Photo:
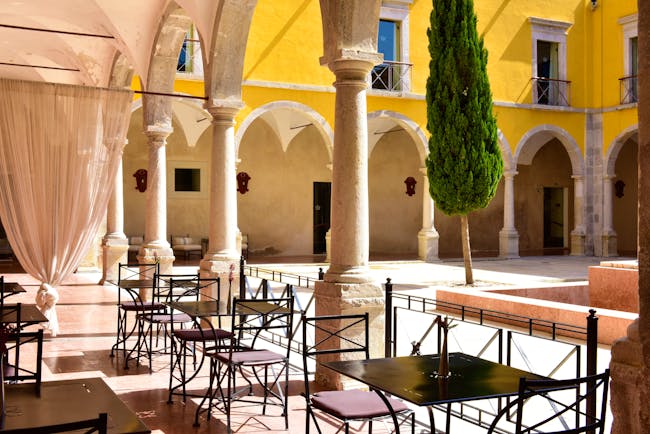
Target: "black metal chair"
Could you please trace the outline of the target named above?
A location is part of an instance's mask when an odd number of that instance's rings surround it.
[[[218,314],[208,318],[195,317],[191,318],[192,324],[190,328],[176,328],[181,322],[169,320],[171,341],[169,390],[168,403],[172,403],[172,397],[176,394],[181,395],[184,403],[188,396],[200,397],[204,395],[188,394],[187,387],[188,383],[197,376],[203,365],[206,355],[219,349],[226,348],[232,336],[231,332],[222,327],[222,316],[228,316],[226,308],[227,302],[222,302],[220,290],[220,278],[196,278],[195,294],[201,302],[214,303],[214,307],[224,315]],[[196,346],[200,346],[201,356],[197,367]],[[185,315],[172,309],[169,313],[170,318],[177,315]],[[174,279],[170,279],[170,287],[176,287],[178,282]],[[191,356],[192,360],[192,370],[188,366],[188,360]],[[209,294],[217,296],[213,297]]]
[[[251,407],[262,405],[262,415],[266,415],[267,406],[279,406],[285,422],[285,429],[288,429],[288,412],[287,401],[289,377],[289,358],[293,319],[293,297],[272,299],[234,299],[231,319],[233,336],[227,349],[210,355],[210,384],[208,391],[196,412],[194,425],[198,427],[200,412],[207,411],[208,421],[213,407],[226,414],[227,433],[232,433],[231,422],[231,411],[235,401]],[[281,350],[270,349],[262,343],[271,340],[272,335],[286,339],[286,347]],[[261,390],[261,396],[254,396],[253,380]],[[247,384],[238,388],[237,381],[238,374]],[[207,410],[203,410],[203,404],[208,400]],[[280,384],[284,379],[284,387]]]
[[[133,349],[127,349],[127,342],[137,330],[137,322],[135,318],[138,314],[143,312],[148,309],[164,310],[164,305],[161,303],[154,304],[150,303],[145,303],[146,298],[140,296],[141,292],[149,290],[153,295],[155,283],[154,276],[159,273],[159,264],[120,263],[118,266],[118,278],[117,319],[116,342],[111,348],[110,357],[113,357],[117,351],[122,351],[125,356],[124,369],[129,369],[128,363],[133,353]],[[130,327],[128,324],[128,318],[130,314],[134,316],[133,323]]]
[[[3,429],[2,434],[48,434],[68,432],[73,432],[87,434],[95,433],[102,434],[107,434],[108,417],[107,413],[99,413],[98,418],[77,421],[53,425],[16,429]]]
[[[309,377],[309,359],[314,358],[318,359],[328,357],[330,361],[343,354],[357,354],[365,359],[369,359],[368,313],[360,314],[318,316],[309,317],[302,313],[302,351],[306,406],[306,424],[305,433],[309,433],[312,420],[319,434],[321,430],[318,422],[317,411],[324,413],[341,421],[346,434],[350,431],[350,422],[368,423],[368,432],[372,433],[373,421],[392,422],[400,425],[410,420],[411,433],[415,433],[415,414],[403,401],[392,398],[388,398],[374,391],[358,390],[343,390],[312,392]]]
[[[150,373],[153,369],[152,358],[154,353],[169,354],[171,349],[166,346],[171,323],[179,324],[181,327],[192,322],[192,318],[186,314],[173,312],[164,303],[188,299],[198,300],[199,294],[199,273],[186,275],[154,274],[154,288],[150,299],[145,301],[140,300],[144,305],[136,316],[138,327],[138,340],[133,351],[138,351],[135,357],[139,361],[143,354],[148,358]],[[164,342],[162,347],[158,346],[160,334]],[[154,334],[156,339],[154,345]]]
[[[517,434],[545,432],[562,433],[574,433],[597,432],[601,434],[604,432],[609,381],[609,368],[602,373],[579,378],[562,380],[528,380],[521,377],[517,398],[512,401],[500,411],[488,429],[488,433],[501,432],[502,428],[508,427],[508,431]],[[592,411],[587,411],[590,406]]]
[[[24,325],[21,320],[22,303],[8,305],[0,302],[0,345],[3,353],[2,364],[2,368],[3,382],[34,381],[36,394],[40,392],[42,373],[43,329],[32,331],[27,331],[23,329]],[[32,364],[26,364],[24,358],[21,360],[21,346],[31,343],[36,343],[36,358]],[[11,357],[9,353],[13,353]]]

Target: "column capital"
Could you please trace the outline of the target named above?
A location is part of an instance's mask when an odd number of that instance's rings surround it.
[[[518,171],[514,170],[507,170],[503,172],[503,176],[506,178],[512,178],[517,175],[518,175]]]
[[[611,181],[616,178],[616,175],[614,174],[607,174],[603,176],[603,180],[607,181]]]
[[[149,125],[145,127],[144,132],[148,139],[149,144],[157,147],[161,147],[165,145],[167,137],[173,132],[173,128],[168,125]]]
[[[583,181],[585,178],[585,176],[581,174],[577,174],[575,175],[571,175],[571,178],[577,181]]]
[[[205,104],[204,108],[209,112],[212,117],[212,122],[219,122],[234,123],[234,118],[244,106],[244,103],[240,100],[213,100]]]
[[[327,65],[337,78],[337,82],[349,80],[360,81],[366,82],[368,74],[374,66],[382,63],[383,59],[383,55],[376,52],[368,52],[350,49],[340,49],[335,54],[328,58],[322,57],[320,60],[322,65]]]

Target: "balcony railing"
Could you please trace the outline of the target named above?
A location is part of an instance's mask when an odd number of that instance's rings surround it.
[[[410,91],[412,64],[400,62],[386,61],[385,62],[374,67],[370,75],[371,83],[371,87],[374,89],[396,92]]]
[[[203,75],[203,67],[201,54],[200,41],[197,39],[185,39],[180,52],[177,65],[177,72],[195,75]]]
[[[533,101],[536,104],[559,106],[570,106],[570,81],[540,77],[532,77]]]
[[[636,75],[624,77],[619,79],[620,99],[620,104],[629,104],[638,102],[638,78]]]

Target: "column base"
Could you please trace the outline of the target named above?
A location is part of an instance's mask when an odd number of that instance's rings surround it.
[[[344,283],[316,281],[314,293],[315,316],[328,315],[337,315],[369,313],[369,327],[370,357],[384,357],[384,331],[385,313],[384,292],[382,287],[374,282],[360,283]],[[344,378],[330,370],[317,368],[315,378],[316,382],[328,388],[339,390],[344,389],[353,383],[348,379]]]
[[[570,254],[572,256],[585,256],[585,241],[586,237],[583,231],[575,231],[571,233],[570,238],[571,239]]]
[[[435,229],[429,230],[422,229],[418,234],[418,258],[426,262],[435,262],[439,261],[439,234]]]
[[[168,246],[157,246],[148,244],[140,248],[137,257],[138,263],[143,264],[151,264],[158,262],[159,264],[160,274],[172,274],[173,264],[175,259],[172,248]]]
[[[519,258],[519,244],[518,246],[519,238],[518,231],[515,229],[502,229],[499,233],[499,257],[504,259]]]
[[[200,268],[199,270],[201,278],[211,278],[220,277],[220,294],[219,299],[227,301],[228,297],[239,297],[240,279],[240,257],[230,256],[206,255],[207,257],[200,261]],[[219,294],[208,294],[210,297],[217,298]]]
[[[109,282],[117,282],[118,278],[119,264],[128,262],[128,240],[125,238],[109,238],[102,241],[102,277],[99,284],[103,285]]]
[[[627,336],[616,341],[612,346],[610,366],[611,385],[610,390],[610,403],[613,419],[611,434],[642,434],[644,428],[641,402],[646,402],[642,392],[647,386],[647,370],[643,365],[642,348],[639,335],[639,320],[637,319],[628,327]]]
[[[601,247],[602,249],[601,256],[606,257],[614,257],[618,256],[617,247],[617,235],[614,231],[610,231],[605,233],[601,236]]]

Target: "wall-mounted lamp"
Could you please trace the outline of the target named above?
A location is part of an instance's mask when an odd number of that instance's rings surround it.
[[[621,180],[618,180],[614,185],[616,197],[621,198],[624,196],[624,188],[626,184]]]
[[[415,194],[415,186],[418,182],[412,177],[407,177],[404,182],[406,185],[406,195],[411,196]]]
[[[592,10],[595,10],[597,8],[598,4],[598,0],[591,0],[591,4]]]
[[[236,177],[237,181],[237,191],[242,194],[245,194],[248,190],[248,183],[251,178],[246,172],[239,172]]]

